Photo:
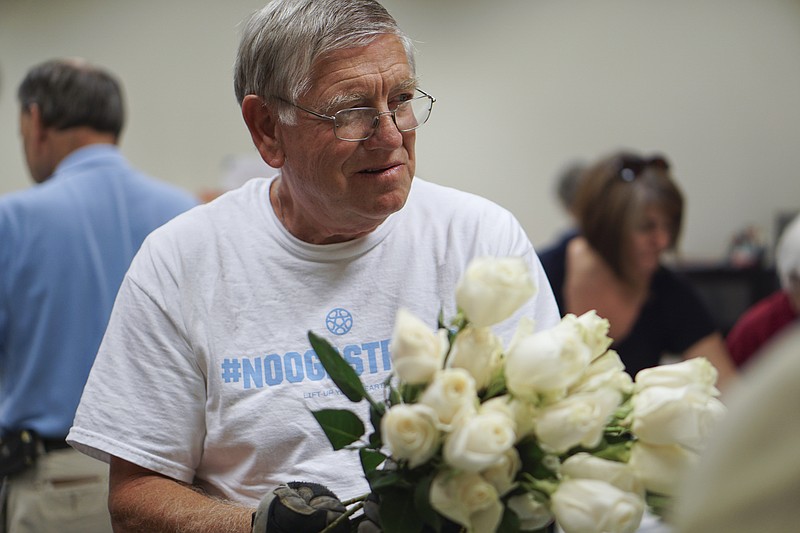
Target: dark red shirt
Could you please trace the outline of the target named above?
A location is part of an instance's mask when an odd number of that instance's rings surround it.
[[[778,333],[797,319],[798,315],[793,308],[788,294],[784,291],[780,290],[757,302],[744,313],[737,321],[727,336],[726,341],[729,351],[737,367],[741,367],[765,344]]]

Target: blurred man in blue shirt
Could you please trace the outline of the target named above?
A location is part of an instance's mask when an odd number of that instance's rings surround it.
[[[36,186],[0,197],[0,440],[0,477],[4,478],[5,511],[0,530],[15,532],[111,531],[107,508],[107,466],[75,452],[65,442],[86,380],[104,332],[119,285],[139,245],[152,230],[198,203],[189,193],[146,176],[131,167],[117,148],[124,120],[123,98],[120,83],[111,74],[77,59],[48,61],[31,69],[19,87],[20,131],[27,163]]]

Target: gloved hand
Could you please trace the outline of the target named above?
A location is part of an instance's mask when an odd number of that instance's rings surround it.
[[[379,512],[379,497],[374,493],[370,493],[364,503],[363,512],[363,517],[359,524],[358,523],[357,533],[382,533],[382,529],[380,525]]]
[[[308,482],[291,482],[286,485],[280,485],[262,499],[256,512],[253,517],[253,533],[318,533],[346,512],[346,508],[334,493],[322,485]],[[350,533],[350,522],[346,518],[333,529],[333,533]]]

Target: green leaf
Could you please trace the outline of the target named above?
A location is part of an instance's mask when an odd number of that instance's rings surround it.
[[[631,442],[619,442],[621,443],[610,444],[590,453],[598,457],[604,459],[622,462],[628,462],[631,452]]]
[[[418,399],[424,391],[427,385],[423,384],[419,385],[413,385],[404,383],[400,385],[401,401],[404,403],[416,403]]]
[[[389,401],[390,405],[396,405],[402,403],[403,401],[402,397],[399,390],[391,386],[389,394]],[[400,386],[403,387],[402,383]]]
[[[506,393],[507,387],[504,373],[502,371],[496,373],[492,378],[485,392],[483,399],[484,401]]]
[[[648,491],[646,494],[646,502],[652,512],[660,517],[664,517],[669,512],[674,501],[671,497],[661,494]]]
[[[381,492],[385,490],[399,487],[408,488],[412,486],[406,478],[401,473],[396,470],[374,470],[366,475],[372,489],[377,492]]]
[[[518,533],[520,530],[520,521],[516,513],[506,506],[500,523],[495,533]]]
[[[417,511],[424,522],[433,528],[434,531],[440,531],[443,518],[435,511],[430,503],[430,488],[436,472],[433,472],[419,480],[414,490],[414,500]]]
[[[423,522],[416,510],[413,501],[413,492],[410,490],[391,489],[380,492],[380,506],[379,513],[383,533],[419,533],[423,527]]]
[[[543,461],[546,454],[539,446],[535,439],[530,438],[526,438],[516,446],[522,462],[522,471],[528,473],[534,477],[539,479],[556,478],[556,473],[544,466]]]
[[[337,386],[348,399],[353,402],[358,402],[367,397],[366,391],[356,372],[344,359],[334,347],[326,340],[309,331],[308,336],[311,345],[326,371]]]
[[[370,406],[370,421],[374,431],[370,434],[369,441],[371,447],[378,449],[382,447],[381,421],[385,411],[385,407],[382,403],[377,406],[373,405]]]
[[[360,418],[350,411],[337,409],[324,409],[311,412],[322,428],[329,440],[335,450],[339,450],[361,438],[365,432],[365,428]]]
[[[386,460],[387,456],[379,451],[362,448],[359,452],[362,468],[366,476],[370,472],[376,470],[378,466]]]

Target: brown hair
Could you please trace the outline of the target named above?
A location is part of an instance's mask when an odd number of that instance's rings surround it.
[[[667,161],[663,156],[643,157],[631,152],[617,152],[598,161],[584,171],[575,199],[575,212],[581,232],[589,244],[621,279],[630,284],[635,284],[630,258],[631,237],[647,207],[654,206],[661,210],[669,220],[671,237],[670,248],[675,248],[681,230],[684,201],[681,191],[672,179]]]

